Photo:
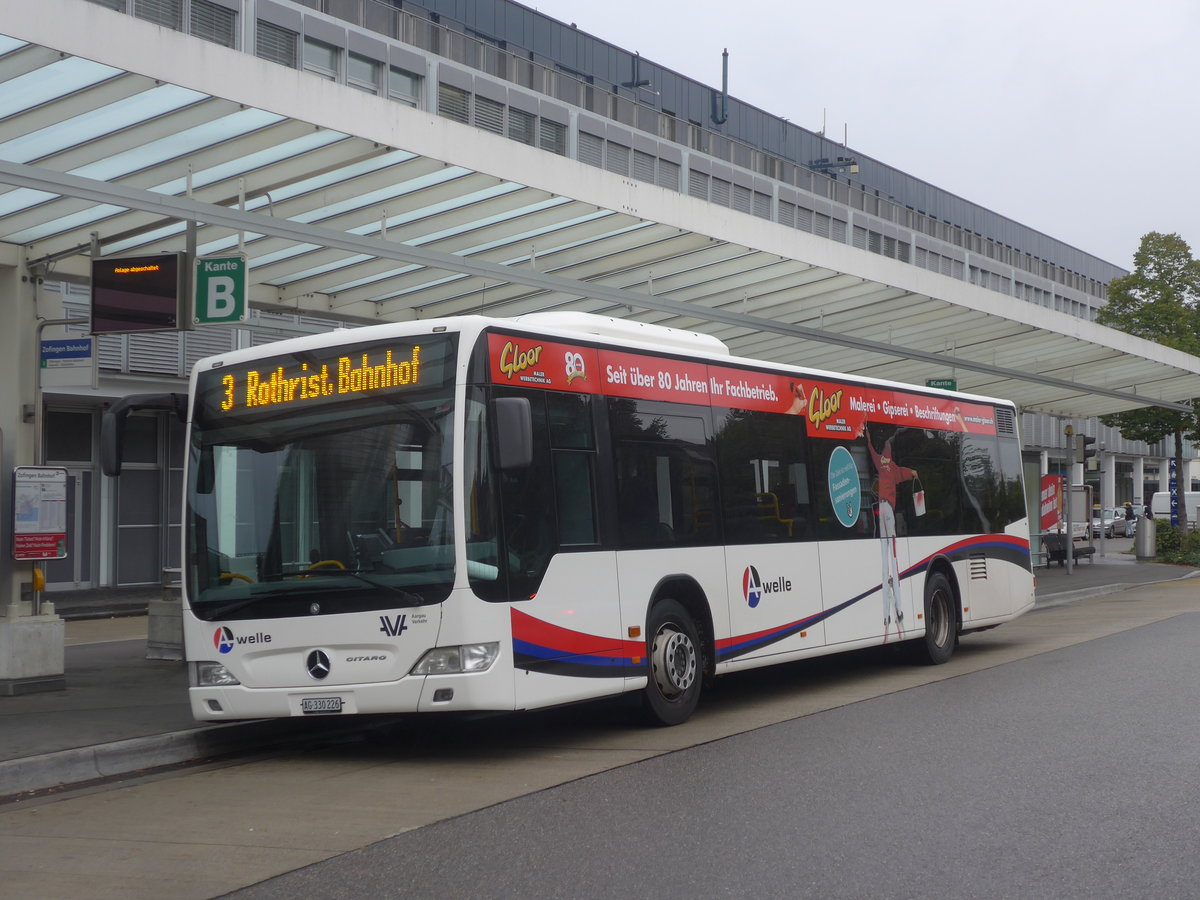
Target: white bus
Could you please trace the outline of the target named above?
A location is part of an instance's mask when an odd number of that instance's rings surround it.
[[[209,721],[281,716],[529,709],[636,691],[650,720],[675,725],[692,715],[705,682],[727,672],[897,641],[934,664],[948,660],[960,635],[1001,624],[1033,607],[1034,596],[1015,409],[1008,402],[734,358],[718,339],[586,314],[546,313],[507,320],[467,317],[343,330],[227,353],[196,364],[188,397],[156,395],[126,398],[105,418],[104,471],[119,473],[121,423],[136,408],[185,409],[189,427],[183,551],[184,638],[194,716]]]

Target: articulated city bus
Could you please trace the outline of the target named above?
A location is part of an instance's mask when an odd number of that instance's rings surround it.
[[[1015,408],[1008,402],[734,358],[715,337],[583,314],[545,313],[507,320],[467,317],[343,330],[227,353],[198,363],[189,395],[138,396],[117,403],[104,424],[105,471],[118,473],[121,422],[132,409],[173,407],[189,420],[183,560],[184,633],[193,713],[200,720],[339,714],[528,709],[638,691],[650,721],[676,725],[694,713],[704,684],[723,673],[895,641],[932,664],[949,660],[960,635],[1001,624],[1032,608],[1034,597]]]

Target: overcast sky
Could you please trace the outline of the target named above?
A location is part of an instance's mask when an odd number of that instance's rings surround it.
[[[958,0],[858,0],[840,3],[782,0],[523,0],[527,5],[694,79],[720,87],[722,49],[729,48],[730,94],[816,132],[825,120],[830,138],[848,135],[848,147],[1128,269],[1142,235],[1149,231],[1178,232],[1200,256],[1200,165],[1196,159],[1200,81],[1200,4],[1193,0],[1011,0],[999,4]]]

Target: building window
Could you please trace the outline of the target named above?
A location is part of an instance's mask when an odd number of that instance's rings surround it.
[[[504,118],[505,106],[501,103],[482,96],[475,96],[474,123],[476,127],[497,134],[504,134]]]
[[[535,134],[536,116],[515,108],[509,108],[508,137],[513,140],[532,146],[535,142]]]
[[[71,411],[47,410],[45,415],[44,434],[45,458],[59,462],[70,461],[91,463],[93,456],[93,413],[89,411]]]
[[[289,30],[258,19],[257,26],[255,56],[293,68],[298,65],[298,33]]]
[[[678,192],[680,188],[680,174],[681,168],[679,164],[665,160],[659,158],[657,172],[655,182],[658,186],[671,189]]]
[[[565,156],[567,152],[567,131],[566,126],[550,120],[542,119],[540,125],[540,145],[541,149],[558,155]]]
[[[390,99],[415,107],[419,98],[421,81],[420,76],[395,67],[390,67],[388,74],[388,95]]]
[[[605,167],[608,171],[622,175],[628,175],[630,170],[630,158],[631,150],[623,145],[609,141],[606,148]]]
[[[183,24],[183,0],[134,0],[132,14],[136,17],[170,29],[181,31]]]
[[[192,35],[232,49],[237,46],[237,15],[234,11],[218,5],[207,0],[192,0],[190,8],[189,29]]]
[[[471,94],[464,90],[441,82],[439,86],[438,99],[438,115],[463,124],[469,124],[470,118],[469,114]]]
[[[336,80],[338,76],[339,54],[339,49],[327,43],[306,37],[304,41],[303,69],[330,80]]]
[[[381,67],[379,62],[350,52],[347,59],[347,84],[354,88],[372,93],[379,93],[379,74]]]
[[[578,160],[592,166],[603,167],[603,139],[585,132],[580,131],[578,135]]]

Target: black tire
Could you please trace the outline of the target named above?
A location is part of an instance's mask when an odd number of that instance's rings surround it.
[[[643,695],[643,710],[646,720],[655,725],[672,726],[685,722],[695,711],[700,697],[703,678],[703,658],[698,631],[691,617],[680,603],[670,598],[656,602],[650,612],[647,625],[647,643],[648,682]]]
[[[952,657],[957,642],[958,634],[957,601],[952,587],[946,576],[939,572],[933,572],[925,579],[924,608],[925,636],[916,644],[918,662],[934,665],[944,664]]]

